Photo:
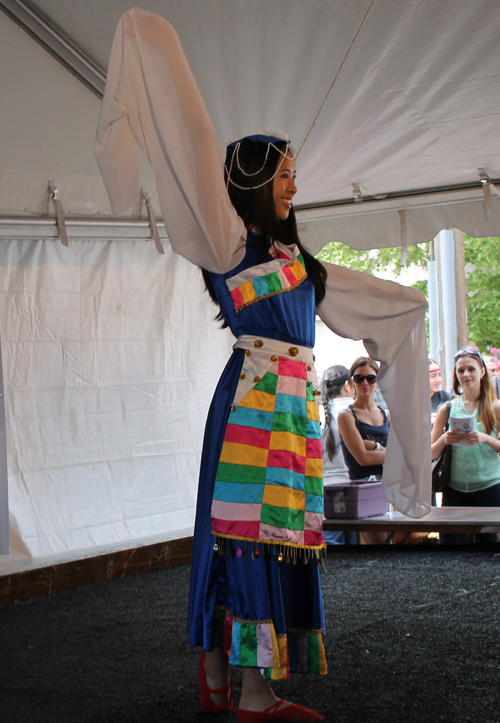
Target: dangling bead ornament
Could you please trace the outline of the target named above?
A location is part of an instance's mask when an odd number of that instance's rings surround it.
[[[284,159],[290,153],[289,157],[294,158],[297,156],[291,148],[289,139],[266,134],[258,134],[246,137],[230,144],[228,148],[235,147],[231,159],[229,168],[224,166],[227,176],[226,189],[230,184],[241,190],[254,190],[260,188],[274,180],[280,169]],[[239,158],[239,153],[242,141],[247,139],[264,143],[267,143],[267,149],[264,161],[260,169],[251,173],[242,168]],[[233,167],[235,160],[239,171],[249,179],[261,173],[265,168],[269,155],[270,147],[272,147],[282,156],[281,160],[278,164],[276,170],[270,178],[258,185],[242,186],[235,182],[231,177]],[[274,144],[278,142],[285,142],[287,145],[284,152]]]

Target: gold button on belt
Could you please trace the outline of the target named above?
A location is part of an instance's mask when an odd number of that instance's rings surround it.
[[[293,346],[288,349],[288,351],[289,355],[293,357],[297,356],[299,354],[299,350],[297,347]]]

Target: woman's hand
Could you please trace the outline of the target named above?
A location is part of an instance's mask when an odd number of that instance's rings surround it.
[[[449,445],[450,444],[454,444],[465,441],[469,441],[467,439],[471,433],[465,433],[461,431],[457,430],[450,430],[445,432],[441,437],[445,444]]]
[[[466,442],[471,445],[475,445],[479,443],[485,443],[488,436],[484,433],[476,430],[472,430],[472,431],[461,435],[459,441]]]
[[[462,437],[463,441],[467,442],[472,446],[479,444],[486,444],[492,448],[495,452],[500,453],[500,440],[485,433],[477,430],[473,430]]]
[[[476,444],[486,442],[487,435],[476,430],[467,433],[457,430],[448,430],[441,435],[435,442],[447,445],[451,445],[465,442],[472,446]]]
[[[500,453],[500,440],[496,439],[485,433],[478,430],[473,430],[470,432],[466,433],[455,430],[454,431],[450,430],[442,435],[441,438],[445,444],[455,444],[461,442],[466,442],[469,446],[474,446],[478,444],[486,444],[496,451]]]

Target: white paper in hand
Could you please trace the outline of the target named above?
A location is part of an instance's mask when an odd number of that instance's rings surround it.
[[[463,417],[456,417],[450,416],[450,429],[454,431],[459,431],[465,433],[463,434],[473,431],[475,427],[474,421],[474,417],[471,415]],[[454,443],[453,446],[465,447],[469,447],[472,445],[468,442],[464,441]]]

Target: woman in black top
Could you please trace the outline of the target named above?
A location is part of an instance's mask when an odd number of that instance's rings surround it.
[[[352,365],[350,371],[351,380],[355,389],[356,397],[352,405],[347,409],[339,413],[338,424],[344,456],[351,480],[365,479],[372,475],[381,478],[385,456],[390,417],[388,412],[377,406],[375,399],[376,381],[379,368],[377,362],[367,357],[359,357]],[[386,537],[385,533],[363,533],[363,540],[372,544],[379,544],[385,542]]]
[[[352,365],[350,371],[351,380],[356,392],[356,399],[349,408],[339,413],[338,424],[344,456],[351,480],[365,479],[373,474],[381,479],[390,418],[389,414],[376,405],[375,401],[376,379],[379,367],[376,362],[366,357],[359,357]]]

